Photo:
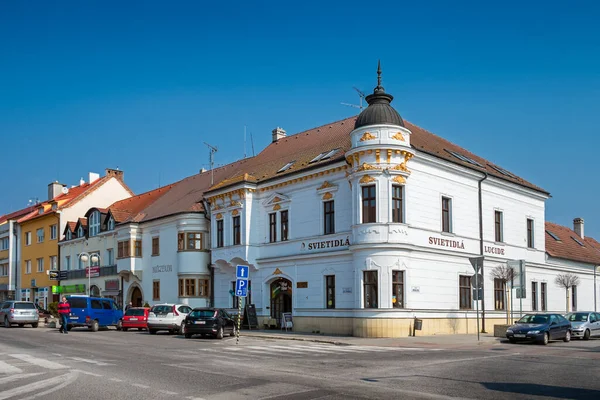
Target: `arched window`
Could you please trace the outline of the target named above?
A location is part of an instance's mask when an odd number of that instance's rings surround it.
[[[95,211],[90,215],[89,222],[89,236],[92,237],[98,235],[100,232],[100,213],[99,211]]]
[[[67,232],[66,236],[67,240],[71,240],[72,238],[72,233],[70,229]]]
[[[79,226],[77,233],[77,236],[80,238],[84,237],[84,230],[82,226]]]
[[[90,286],[90,296],[97,297],[101,296],[100,295],[100,290],[97,285],[94,285]]]
[[[112,216],[110,216],[107,225],[107,230],[114,230],[115,226],[115,222]]]

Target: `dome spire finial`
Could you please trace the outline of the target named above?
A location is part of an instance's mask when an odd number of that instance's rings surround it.
[[[374,93],[385,93],[385,90],[381,84],[381,67],[380,60],[378,60],[377,77],[377,86],[378,87],[374,88]]]

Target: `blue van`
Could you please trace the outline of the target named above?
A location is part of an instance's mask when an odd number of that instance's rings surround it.
[[[94,332],[98,331],[99,327],[105,327],[114,326],[120,331],[122,324],[123,312],[118,307],[112,299],[92,297],[80,295],[67,296],[67,301],[70,305],[71,312],[67,328],[69,330],[73,327],[87,327]]]

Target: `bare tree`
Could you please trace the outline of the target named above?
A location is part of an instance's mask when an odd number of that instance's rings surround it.
[[[580,281],[579,277],[571,273],[566,273],[564,274],[560,274],[556,276],[555,281],[556,284],[564,288],[566,293],[566,312],[569,312],[569,289],[574,286],[578,285]]]
[[[507,282],[512,282],[516,275],[515,269],[505,264],[500,264],[492,269],[490,273],[493,278],[501,280],[503,282],[504,292],[504,301],[506,313],[506,322],[509,323],[508,291],[509,290]]]

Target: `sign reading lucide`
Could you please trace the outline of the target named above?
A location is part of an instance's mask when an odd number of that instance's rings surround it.
[[[322,241],[306,242],[301,242],[301,250],[307,250],[311,251],[312,250],[332,248],[350,246],[349,235],[344,239],[338,239]]]
[[[159,273],[172,272],[172,265],[162,265],[158,266],[152,267],[152,273]]]

